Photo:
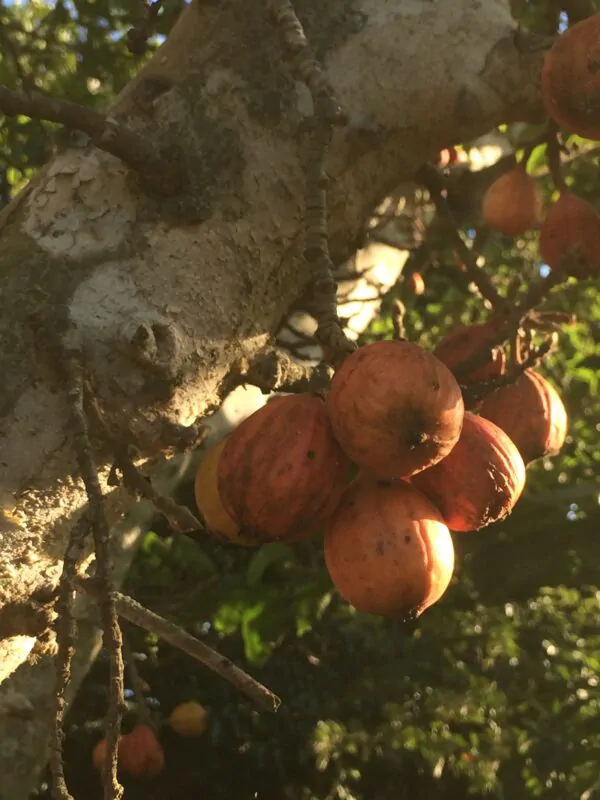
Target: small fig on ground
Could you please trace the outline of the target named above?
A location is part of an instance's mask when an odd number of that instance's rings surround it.
[[[505,353],[501,346],[489,347],[493,342],[498,340],[500,325],[495,321],[485,323],[457,326],[446,336],[439,343],[433,351],[434,355],[450,369],[456,372],[457,378],[461,385],[470,385],[480,382],[490,381],[504,374],[506,363]],[[466,373],[460,372],[460,366],[480,352],[483,359],[480,364]],[[487,349],[487,354],[482,352]]]
[[[582,20],[571,26],[555,41],[551,49],[546,54],[541,75],[541,91],[547,113],[556,123],[571,132],[586,138],[596,140],[600,139],[600,14],[596,14]]]
[[[416,475],[411,479],[411,483],[432,501],[440,511],[448,527],[455,531],[469,531],[478,530],[509,515],[520,497],[524,487],[526,474],[523,460],[516,447],[505,432],[489,421],[466,411],[460,439],[450,454],[435,466]]]
[[[551,206],[541,227],[539,245],[541,256],[550,267],[560,270],[566,275],[582,278],[588,277],[600,271],[600,216],[591,204],[569,191],[563,191],[556,202]]]
[[[506,172],[490,185],[484,196],[483,203],[483,216],[489,227],[508,236],[518,236],[532,228],[540,221],[542,214],[542,198],[536,180],[526,172],[524,166],[520,165]]]
[[[240,522],[240,535],[251,537],[256,541],[267,542],[279,540],[294,541],[317,533],[336,505],[345,486],[350,463],[333,434],[322,397],[315,394],[300,394],[274,398],[245,420],[229,435],[220,458],[218,467],[219,493],[228,514]]]
[[[189,701],[180,704],[174,708],[169,717],[169,724],[174,731],[181,736],[186,737],[193,737],[202,735],[208,728],[208,711],[200,703],[193,701]]]
[[[498,389],[486,397],[480,408],[480,414],[494,423],[503,430],[515,444],[526,464],[543,456],[557,453],[565,442],[568,424],[567,413],[560,397],[555,389],[541,374],[530,369],[525,371],[513,384]]]
[[[336,438],[352,461],[378,478],[389,479],[409,476],[436,463],[447,455],[458,440],[462,425],[464,405],[459,385],[450,371],[439,359],[416,344],[405,341],[380,341],[359,348],[345,359],[334,375],[327,401],[328,412]]]
[[[388,617],[404,619],[417,617],[427,608],[439,600],[449,585],[454,567],[454,549],[450,533],[440,513],[424,495],[403,480],[396,483],[378,482],[362,477],[353,482],[346,490],[335,512],[326,525],[324,548],[326,565],[334,585],[345,600],[361,611]]]
[[[194,487],[196,504],[207,526],[213,533],[229,542],[243,546],[255,546],[261,543],[250,536],[245,536],[240,533],[240,526],[226,511],[221,500],[218,487],[218,469],[219,461],[227,439],[225,438],[211,445],[206,452],[196,473]]]

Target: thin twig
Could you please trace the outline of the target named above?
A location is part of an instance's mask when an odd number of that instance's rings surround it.
[[[562,166],[565,166],[581,158],[596,156],[600,155],[600,146],[592,146],[594,147],[582,148],[577,152],[573,152],[561,159]],[[547,175],[551,174],[550,166],[541,167],[533,173],[537,177],[544,177]]]
[[[50,765],[52,777],[54,800],[73,800],[65,782],[63,760],[63,742],[64,738],[63,725],[66,706],[65,693],[71,677],[71,664],[75,649],[76,627],[72,614],[72,609],[75,589],[74,584],[77,565],[83,555],[85,540],[90,531],[90,520],[88,514],[84,514],[72,529],[63,564],[63,568],[58,589],[58,596],[56,605],[57,617],[55,624],[58,648],[55,660],[56,676],[54,695],[54,724],[51,732]]]
[[[518,306],[513,313],[518,314],[520,319],[523,319],[527,313],[545,301],[553,288],[566,281],[566,276],[559,263],[556,269],[553,269],[546,277],[531,281],[525,294],[518,304]]]
[[[43,119],[64,125],[68,128],[82,131],[89,136],[96,146],[120,159],[131,168],[148,178],[154,178],[157,185],[159,176],[164,183],[163,192],[172,193],[182,186],[185,175],[182,163],[176,156],[178,152],[175,147],[161,148],[151,136],[143,137],[125,127],[124,125],[90,108],[61,99],[49,97],[38,92],[19,92],[0,85],[0,114],[7,116],[25,115],[35,119]]]
[[[74,446],[81,475],[87,492],[96,556],[96,572],[99,589],[99,602],[103,628],[103,641],[109,656],[110,668],[109,703],[107,718],[108,767],[104,775],[104,800],[119,800],[123,792],[117,778],[117,746],[120,733],[122,713],[125,705],[122,648],[122,638],[115,603],[115,591],[112,583],[109,544],[109,527],[105,512],[103,496],[89,438],[88,424],[84,409],[83,358],[81,350],[69,343],[65,343],[64,361],[63,365],[70,412]]]
[[[126,36],[127,47],[132,54],[141,56],[146,53],[148,45],[148,40],[154,33],[159,13],[161,9],[163,0],[151,0],[147,4],[146,0],[141,0],[138,4],[140,9],[139,20],[131,27]]]
[[[509,351],[508,368],[509,372],[514,373],[520,364],[521,363],[520,340],[520,328],[518,324],[515,324],[509,330]]]
[[[89,393],[86,398],[89,410],[100,430],[103,440],[108,444],[115,459],[115,466],[121,473],[125,487],[133,494],[148,499],[165,518],[173,530],[181,533],[192,531],[204,531],[204,526],[186,506],[180,505],[171,498],[160,494],[152,485],[151,480],[141,473],[130,458],[126,445],[113,437],[104,420],[96,399]]]
[[[404,319],[406,312],[406,308],[402,302],[397,298],[393,303],[391,311],[391,314],[395,340],[404,340],[406,337],[406,333],[404,323]]]
[[[325,75],[324,71],[312,52],[301,23],[296,14],[290,0],[266,0],[267,8],[272,15],[279,30],[294,70],[307,86],[312,96],[314,110],[313,117],[309,122],[310,135],[308,159],[306,170],[306,240],[304,256],[311,269],[310,285],[312,292],[310,310],[317,322],[316,338],[323,350],[325,362],[337,367],[356,346],[345,334],[337,312],[337,285],[333,277],[334,267],[329,251],[327,220],[327,197],[326,190],[328,179],[324,168],[334,126],[345,124],[346,118]]]
[[[466,275],[477,287],[482,297],[488,301],[494,309],[504,312],[510,310],[510,306],[502,295],[498,292],[491,279],[483,269],[477,265],[475,255],[462,239],[444,193],[443,184],[436,170],[426,165],[419,172],[417,176],[429,192],[438,212],[441,221],[444,225],[452,247],[464,266]]]
[[[230,683],[249,697],[262,708],[272,712],[276,712],[281,703],[281,699],[225,657],[192,636],[183,629],[151,611],[130,597],[115,591],[115,601],[118,614],[132,623],[156,635],[183,652],[189,655]],[[94,578],[79,580],[78,586],[86,593],[98,598],[100,592]]]
[[[555,123],[551,123],[548,128],[546,152],[547,163],[556,189],[560,192],[568,192],[568,187],[562,169],[560,144],[558,138],[558,127]]]
[[[137,703],[137,711],[141,721],[146,724],[152,727],[152,723],[148,706],[145,697],[145,691],[147,691],[147,685],[141,676],[136,665],[133,651],[126,637],[124,637],[124,642],[123,647],[127,672]]]
[[[186,506],[180,505],[171,498],[157,492],[148,478],[139,471],[128,456],[121,451],[118,455],[116,465],[121,472],[125,487],[133,493],[138,494],[153,503],[155,507],[166,519],[173,530],[182,533],[193,531],[204,531],[204,525]]]
[[[563,326],[572,324],[577,321],[577,316],[568,312],[554,311],[539,312],[531,310],[522,321],[522,325],[525,330],[532,329],[542,332],[552,332],[560,330]]]
[[[526,357],[503,375],[489,381],[461,387],[466,408],[472,408],[488,395],[500,388],[513,384],[526,370],[537,367],[554,348],[557,342],[556,333],[536,348],[532,347]]]

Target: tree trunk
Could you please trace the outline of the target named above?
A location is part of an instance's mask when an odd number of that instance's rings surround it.
[[[224,380],[236,374],[270,338],[306,285],[307,271],[303,264],[304,153],[303,120],[312,113],[308,90],[291,75],[280,40],[261,3],[233,0],[213,4],[204,0],[187,6],[164,46],[116,100],[111,115],[152,139],[161,137],[185,162],[187,181],[183,191],[169,198],[152,192],[116,158],[86,143],[72,143],[58,153],[3,215],[0,261],[2,304],[0,328],[0,682],[29,657],[37,632],[18,621],[19,606],[37,591],[57,583],[67,536],[87,501],[71,453],[65,397],[55,379],[56,352],[44,346],[67,315],[83,339],[86,362],[96,392],[114,430],[150,455],[160,449],[168,425],[187,426],[219,404]],[[404,0],[335,0],[320,4],[296,0],[296,10],[348,117],[348,126],[335,132],[328,163],[330,247],[337,263],[352,253],[366,217],[380,198],[444,146],[476,137],[500,122],[541,118],[537,83],[543,52],[517,31],[504,0]],[[114,520],[125,506],[121,491],[106,488],[108,461],[100,466]],[[0,792],[8,766],[0,745]],[[27,796],[12,787],[11,800]],[[6,738],[0,716],[0,743]]]

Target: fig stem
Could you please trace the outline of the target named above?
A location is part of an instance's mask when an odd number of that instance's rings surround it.
[[[146,685],[139,672],[135,661],[133,651],[126,637],[124,637],[123,648],[127,672],[137,703],[138,712],[140,720],[143,724],[153,727],[148,706],[145,697]]]
[[[394,339],[400,341],[406,339],[406,333],[404,323],[404,319],[406,312],[406,308],[402,302],[397,298],[393,303],[391,312],[394,335]]]
[[[568,187],[563,172],[561,158],[561,152],[560,143],[558,137],[558,128],[555,123],[551,122],[548,127],[546,150],[546,156],[552,179],[556,188],[561,194],[568,191]]]

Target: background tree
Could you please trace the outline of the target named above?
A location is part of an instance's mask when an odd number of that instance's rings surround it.
[[[74,479],[73,438],[61,373],[71,362],[53,333],[65,325],[65,308],[84,346],[87,374],[117,442],[134,442],[144,457],[182,440],[182,429],[210,410],[245,376],[307,284],[310,274],[302,262],[305,177],[303,122],[311,114],[310,97],[287,65],[280,33],[265,9],[233,1],[220,7],[196,3],[184,10],[165,45],[138,71],[144,33],[170,32],[180,6],[84,3],[2,8],[2,79],[4,198],[26,187],[3,212],[1,366],[2,609],[0,649],[4,681],[0,794],[9,798],[27,797],[53,716],[50,659],[38,638],[46,628],[44,592],[57,584],[67,540],[86,504],[84,486]],[[152,526],[130,577],[130,593],[227,653],[285,699],[275,718],[260,716],[225,685],[132,629],[128,637],[152,658],[144,674],[164,709],[194,694],[213,709],[202,761],[165,730],[168,768],[160,786],[133,782],[126,795],[187,797],[204,788],[230,798],[231,758],[236,758],[241,797],[397,797],[399,776],[413,795],[450,796],[455,792],[593,797],[594,781],[597,647],[590,630],[597,607],[593,532],[597,525],[597,292],[592,284],[572,281],[553,294],[545,307],[577,316],[546,365],[572,414],[569,442],[559,457],[531,469],[527,495],[509,522],[460,542],[459,580],[441,604],[408,629],[355,615],[332,594],[317,546],[261,548],[257,555]],[[547,40],[516,31],[516,21],[537,34],[553,34],[563,10],[572,22],[595,11],[594,4],[514,4],[512,19],[506,3],[383,6],[374,1],[315,10],[298,2],[298,13],[349,120],[333,138],[329,161],[330,248],[335,264],[345,264],[365,235],[398,243],[409,224],[413,250],[408,269],[425,273],[426,293],[408,299],[404,282],[393,287],[365,340],[391,334],[390,303],[400,294],[405,302],[407,335],[429,347],[457,323],[482,319],[488,311],[456,263],[456,233],[441,224],[423,187],[421,166],[458,142],[474,157],[448,170],[448,203],[468,242],[473,240],[501,294],[518,274],[528,282],[538,277],[540,265],[535,233],[514,240],[485,234],[479,215],[481,192],[520,148],[545,132],[537,78]],[[79,768],[98,735],[90,698],[96,696],[98,718],[106,712],[105,663],[101,660],[72,714],[67,754],[68,781],[76,797],[101,792],[96,774]],[[586,143],[570,137],[568,179],[579,194],[594,202],[596,168]],[[489,169],[478,170],[472,140],[498,125],[505,157]],[[106,485],[116,454],[105,442],[96,455],[112,518],[127,501],[122,491]],[[548,198],[553,191],[542,142],[528,162]],[[47,104],[34,93],[53,94],[100,113]],[[47,117],[88,134],[68,137],[36,117]],[[386,205],[378,205],[398,184],[418,176]]]

